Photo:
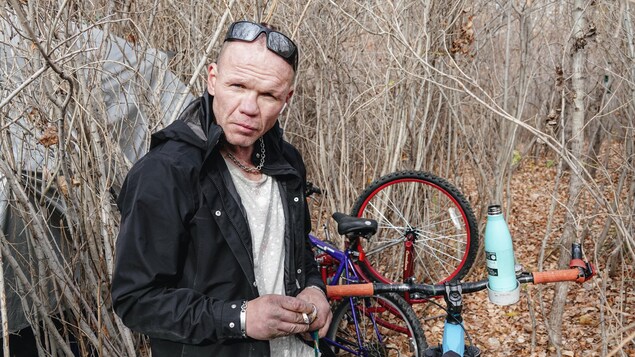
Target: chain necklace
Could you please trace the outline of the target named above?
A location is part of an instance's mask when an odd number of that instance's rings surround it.
[[[259,173],[264,165],[265,157],[265,148],[264,141],[262,137],[259,138],[260,148],[260,154],[256,154],[256,157],[260,157],[259,164],[255,167],[248,167],[241,163],[230,151],[225,151],[227,157],[237,166],[245,172],[254,174]]]

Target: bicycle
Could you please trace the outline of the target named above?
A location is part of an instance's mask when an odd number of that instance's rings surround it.
[[[371,218],[379,222],[378,231],[374,239],[361,242],[350,248],[359,252],[358,265],[366,280],[384,283],[417,282],[432,284],[453,280],[459,280],[467,274],[477,254],[479,239],[476,219],[468,202],[458,189],[447,181],[430,173],[419,171],[401,171],[388,174],[375,180],[366,188],[355,202],[351,212],[351,216]],[[409,303],[426,302],[423,298],[406,294],[405,298]]]
[[[447,306],[447,316],[445,320],[442,344],[424,350],[424,357],[459,357],[463,356],[474,357],[480,356],[480,350],[472,344],[465,346],[466,329],[463,325],[462,312],[462,294],[471,293],[486,289],[488,285],[488,280],[482,280],[474,282],[462,282],[453,280],[438,284],[427,284],[405,283],[396,284],[374,283],[366,283],[353,285],[327,286],[327,297],[332,298],[347,296],[364,296],[385,293],[420,293],[428,298],[443,296]],[[542,272],[522,272],[517,275],[518,284],[529,283],[538,284],[556,282],[573,281],[582,283],[590,279],[596,272],[595,267],[591,264],[582,260],[582,253],[579,244],[572,244],[572,258],[570,264],[570,269],[546,271]]]
[[[407,355],[420,356],[427,346],[421,324],[412,307],[403,297],[395,293],[373,294],[363,297],[350,297],[343,299],[331,299],[334,305],[331,325],[325,337],[320,340],[320,348],[325,356],[339,354],[375,357],[394,355]],[[327,239],[323,241],[310,233],[309,238],[315,250],[315,258],[324,281],[327,286],[354,284],[366,282],[356,268],[358,253],[350,249],[340,250],[328,241],[328,233],[325,229]],[[337,212],[332,217],[337,223],[337,231],[349,242],[348,246],[355,246],[357,241],[371,237],[377,231],[377,223],[363,218],[356,218]],[[309,184],[306,197],[320,190]]]

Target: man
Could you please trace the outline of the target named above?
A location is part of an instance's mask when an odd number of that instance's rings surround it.
[[[240,20],[230,26],[217,62],[210,65],[206,93],[187,107],[178,120],[152,137],[151,150],[133,166],[126,179],[118,201],[122,216],[112,287],[113,307],[127,326],[150,337],[153,356],[288,356],[313,355],[313,350],[299,338],[310,339],[308,332],[318,330],[323,337],[331,320],[331,313],[309,245],[310,218],[304,196],[305,168],[299,152],[283,139],[277,119],[291,97],[299,50],[288,37],[261,24]]]

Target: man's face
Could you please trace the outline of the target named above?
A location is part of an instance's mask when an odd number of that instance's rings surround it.
[[[290,65],[277,55],[266,48],[263,36],[253,42],[234,41],[226,43],[217,63],[213,63],[209,66],[208,83],[208,92],[214,96],[213,109],[217,124],[223,128],[227,142],[233,146],[248,147],[253,145],[256,140],[273,127],[281,110],[292,94],[293,71]]]

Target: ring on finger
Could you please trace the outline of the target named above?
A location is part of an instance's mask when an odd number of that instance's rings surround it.
[[[309,316],[309,324],[312,324],[317,318],[318,312],[317,308],[313,303],[312,306],[312,311]]]
[[[302,314],[303,322],[308,325],[310,325],[311,321],[308,314],[307,314],[303,312]]]

